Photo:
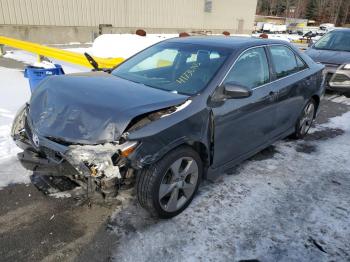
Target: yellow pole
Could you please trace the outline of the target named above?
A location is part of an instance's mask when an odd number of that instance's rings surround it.
[[[4,46],[4,45],[34,53],[40,56],[43,56],[75,64],[87,67],[92,69],[92,67],[83,54],[81,54],[65,50],[59,49],[38,44],[26,41],[19,40],[7,37],[0,36],[0,46]],[[99,65],[100,68],[107,68],[109,69],[114,67],[121,63],[125,58],[105,58],[93,57]]]

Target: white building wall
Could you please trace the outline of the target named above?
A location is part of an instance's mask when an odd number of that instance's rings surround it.
[[[233,32],[238,30],[238,21],[243,20],[243,28],[246,32],[252,30],[257,0],[212,0],[212,12],[208,13],[204,12],[204,6],[205,0],[0,0],[0,25],[23,25],[46,26],[82,26],[95,27],[101,24],[112,24],[113,27],[126,28],[144,28],[185,29],[212,30],[228,30]]]

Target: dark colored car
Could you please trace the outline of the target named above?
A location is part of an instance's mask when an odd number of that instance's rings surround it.
[[[307,133],[319,107],[320,99],[323,94],[322,75],[323,66],[314,62],[291,45],[280,41],[245,38],[223,37],[190,37],[170,39],[148,48],[125,61],[110,73],[98,72],[51,77],[41,83],[32,96],[30,102],[18,114],[14,122],[12,135],[17,144],[25,151],[18,155],[24,166],[44,175],[64,175],[84,187],[107,196],[115,195],[118,189],[136,178],[137,197],[141,205],[157,216],[170,217],[177,215],[189,205],[202,179],[211,179],[260,151],[277,140],[292,135],[300,139]]]
[[[326,66],[325,73],[325,84],[327,89],[339,92],[345,94],[346,96],[350,96],[350,29],[336,29],[326,34],[310,47],[306,52],[314,61],[324,64]]]

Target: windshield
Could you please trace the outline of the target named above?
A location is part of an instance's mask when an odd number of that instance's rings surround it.
[[[346,51],[350,52],[350,31],[332,31],[321,38],[314,46],[315,49],[327,50],[342,51]]]
[[[197,93],[203,89],[209,82],[230,54],[231,49],[213,47],[184,43],[179,43],[163,42],[149,48],[139,53],[122,64],[115,69],[112,74],[121,78],[146,85],[151,87],[181,94],[192,95]]]

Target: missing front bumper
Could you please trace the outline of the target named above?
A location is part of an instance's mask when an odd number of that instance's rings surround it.
[[[102,194],[104,198],[112,198],[117,195],[118,191],[127,180],[127,175],[119,173],[117,175],[108,177],[104,176],[96,176],[88,175],[88,176],[81,174],[76,166],[74,167],[68,160],[64,160],[59,163],[55,162],[44,156],[39,152],[35,152],[30,150],[26,150],[18,154],[18,158],[23,166],[28,170],[32,171],[36,179],[34,184],[43,192],[52,192],[55,190],[46,182],[49,181],[63,180],[66,178],[70,180],[82,189],[78,191],[74,191],[74,195],[76,196],[80,194],[92,195],[96,193]],[[83,162],[80,166],[84,166],[86,170],[90,170]],[[46,185],[49,186],[44,190],[42,190]]]
[[[18,146],[20,146],[24,151],[18,154],[18,158],[23,166],[29,170],[40,176],[54,177],[66,177],[78,184],[83,189],[90,194],[97,192],[102,194],[105,197],[115,197],[120,187],[125,184],[130,170],[127,166],[127,161],[118,152],[126,146],[110,143],[102,145],[71,145],[69,146],[63,145],[41,136],[37,136],[38,142],[36,146],[33,141],[29,138],[32,133],[30,125],[26,125],[23,121],[18,121],[17,123],[23,124],[23,127],[13,127],[17,131],[13,133],[13,138]]]
[[[136,141],[126,141],[121,144],[116,142],[94,145],[74,145],[61,142],[56,139],[43,136],[37,133],[29,118],[29,106],[27,103],[16,115],[13,125],[11,135],[18,146],[25,150],[17,156],[24,167],[42,176],[49,176],[53,177],[64,176],[75,181],[82,187],[91,192],[98,192],[107,197],[116,195],[120,187],[125,183],[129,183],[132,178],[133,171],[129,164],[126,154],[131,154],[138,144]]]

